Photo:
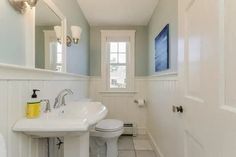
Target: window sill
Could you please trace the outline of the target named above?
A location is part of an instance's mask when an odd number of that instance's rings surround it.
[[[98,93],[105,94],[135,94],[139,92],[135,91],[101,91]]]

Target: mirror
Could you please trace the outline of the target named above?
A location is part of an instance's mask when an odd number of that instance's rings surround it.
[[[63,19],[61,14],[55,5],[50,1],[50,2],[46,0],[40,0],[37,4],[35,10],[35,68],[44,69],[62,72],[65,72],[65,62],[64,60],[65,48],[63,40],[63,34],[66,34],[63,32],[64,28],[63,23]],[[61,29],[62,39],[57,39],[54,29],[55,26],[59,26],[63,29]]]

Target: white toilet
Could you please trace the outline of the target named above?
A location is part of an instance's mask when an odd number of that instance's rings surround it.
[[[117,143],[118,139],[122,134],[124,132],[124,128],[123,127],[124,123],[122,121],[113,119],[107,119],[100,121],[90,132],[90,157],[117,157],[118,155],[118,150]]]

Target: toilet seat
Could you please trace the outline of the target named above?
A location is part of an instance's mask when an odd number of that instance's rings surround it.
[[[124,131],[123,124],[125,124],[121,121],[113,119],[107,119],[100,121],[94,128],[90,130],[90,136],[97,137],[106,138],[110,138],[119,137]]]
[[[115,132],[120,130],[123,129],[123,125],[124,125],[122,121],[113,119],[106,119],[101,121],[95,126],[95,130],[97,131],[106,132]]]

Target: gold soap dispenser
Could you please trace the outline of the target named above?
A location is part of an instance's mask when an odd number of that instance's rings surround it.
[[[38,101],[38,97],[36,93],[36,92],[41,91],[37,89],[33,89],[33,93],[31,97],[31,99],[28,103],[27,101],[26,113],[26,117],[29,119],[39,118],[38,117],[40,116],[41,110],[41,104],[39,100]]]

